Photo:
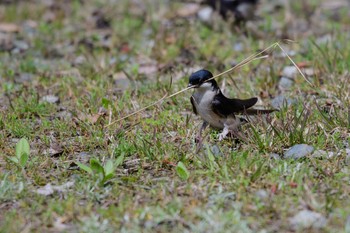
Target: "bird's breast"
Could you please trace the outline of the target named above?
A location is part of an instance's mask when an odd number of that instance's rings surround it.
[[[203,120],[210,124],[210,126],[215,127],[213,128],[223,129],[226,118],[224,118],[218,115],[213,111],[212,106],[212,102],[216,94],[216,92],[212,91],[207,91],[203,92],[197,92],[193,94],[194,99],[194,103],[198,114],[200,115]]]

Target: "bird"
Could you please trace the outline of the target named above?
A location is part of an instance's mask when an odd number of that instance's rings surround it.
[[[190,99],[194,113],[202,118],[203,122],[196,140],[201,144],[201,136],[202,132],[208,125],[215,129],[222,130],[222,131],[219,135],[219,141],[223,140],[229,133],[235,134],[240,126],[248,122],[245,118],[235,116],[238,115],[252,115],[267,114],[275,111],[275,109],[270,109],[262,110],[251,108],[252,106],[256,104],[258,99],[255,97],[247,99],[227,98],[220,89],[217,83],[213,78],[213,75],[209,70],[201,69],[191,74],[189,78],[188,88],[194,88],[194,91]]]
[[[235,24],[239,24],[253,18],[258,4],[258,0],[207,0],[203,3],[207,5],[208,5],[219,12],[222,17],[226,20],[231,15],[233,15],[235,19]]]

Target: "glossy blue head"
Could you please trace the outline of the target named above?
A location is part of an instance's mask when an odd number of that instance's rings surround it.
[[[196,88],[200,87],[203,83],[208,82],[212,84],[212,86],[215,86],[216,88],[217,84],[216,81],[214,79],[208,80],[213,77],[212,73],[210,71],[203,69],[198,71],[197,71],[192,74],[189,78],[189,82],[188,87],[192,87]]]

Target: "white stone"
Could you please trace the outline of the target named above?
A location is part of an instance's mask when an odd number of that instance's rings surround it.
[[[296,230],[296,229],[311,228],[318,229],[322,228],[327,225],[327,220],[324,216],[319,213],[313,211],[307,210],[302,210],[299,212],[293,217],[289,219],[292,228]]]

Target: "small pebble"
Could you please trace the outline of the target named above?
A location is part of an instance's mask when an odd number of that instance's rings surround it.
[[[286,66],[282,71],[282,76],[289,78],[295,78],[295,77],[298,72],[297,68],[294,66]]]
[[[284,158],[290,159],[298,159],[303,158],[310,154],[314,151],[314,147],[310,146],[306,144],[298,144],[293,146],[290,149],[284,153]]]
[[[50,103],[54,104],[52,103],[58,103],[59,101],[59,97],[52,95],[47,95],[43,97],[42,96],[42,101]]]
[[[199,21],[205,22],[209,22],[211,20],[212,12],[213,14],[213,9],[210,7],[205,7],[201,9],[200,9],[197,14],[199,19],[201,20]]]
[[[281,109],[284,105],[289,106],[295,103],[296,101],[293,99],[286,97],[283,95],[280,95],[276,96],[276,97],[272,99],[271,104],[275,109]]]
[[[239,43],[235,43],[233,47],[234,51],[239,52],[243,51],[244,48],[243,43],[237,42]]]
[[[326,151],[322,150],[316,150],[312,153],[312,157],[315,158],[328,158],[328,153]]]
[[[262,199],[267,199],[269,196],[268,192],[266,190],[262,189],[258,190],[255,194],[259,199],[264,200]]]
[[[316,44],[320,45],[321,44],[327,44],[332,43],[332,39],[333,40],[331,35],[329,34],[325,34],[327,35],[324,35],[316,39]]]
[[[268,156],[272,159],[273,159],[277,160],[280,159],[280,155],[276,153],[272,153]]]
[[[61,111],[57,113],[56,116],[57,118],[61,119],[68,120],[72,119],[72,113],[68,111]]]
[[[34,75],[30,73],[21,73],[17,76],[16,77],[16,81],[20,83],[29,82],[33,80]]]
[[[211,148],[211,152],[212,152],[214,156],[221,156],[222,154],[218,146],[217,145],[213,145]]]
[[[22,40],[15,40],[13,43],[15,47],[22,51],[27,50],[29,47],[28,43]]]
[[[293,80],[292,80],[289,78],[282,76],[284,77],[281,77],[278,84],[278,88],[283,91],[285,90],[289,90],[292,86],[294,84]]]
[[[115,79],[115,85],[118,89],[123,90],[130,88],[131,84],[130,80],[128,78],[123,72],[118,72],[120,73],[115,73],[113,76],[114,81]]]
[[[289,219],[292,228],[295,230],[307,228],[311,228],[318,229],[325,227],[327,223],[327,219],[322,215],[319,213],[313,211],[307,210],[301,210],[293,217]]]

